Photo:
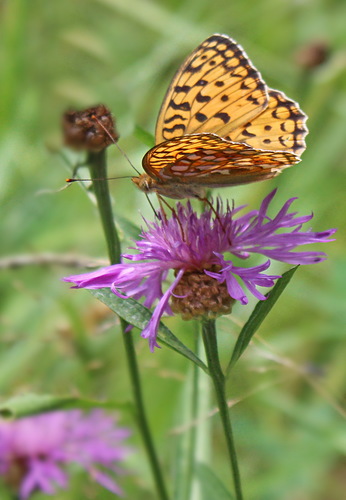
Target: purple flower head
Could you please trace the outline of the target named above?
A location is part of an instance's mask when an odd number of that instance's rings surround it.
[[[68,478],[65,468],[68,463],[76,463],[86,470],[93,479],[109,490],[118,495],[122,495],[122,491],[112,476],[105,473],[104,469],[114,473],[122,472],[117,463],[125,458],[131,449],[121,442],[131,434],[127,428],[118,427],[114,418],[97,409],[86,415],[77,409],[72,411],[58,411],[34,416],[12,421],[0,420],[0,473],[9,484],[16,489],[20,499],[27,499],[36,490],[40,490],[47,494],[54,494],[57,486],[63,488],[67,488]]]
[[[264,273],[269,268],[271,259],[293,264],[310,264],[323,261],[327,256],[322,252],[312,251],[294,251],[298,246],[312,243],[333,241],[329,237],[336,231],[314,232],[310,229],[303,231],[301,226],[312,219],[312,215],[298,216],[296,212],[288,212],[295,198],[290,198],[273,218],[266,213],[277,190],[273,190],[263,201],[259,209],[240,215],[245,206],[224,208],[219,198],[215,210],[210,208],[200,215],[193,210],[189,201],[186,206],[178,203],[175,211],[169,219],[160,211],[157,222],[146,222],[147,229],[143,230],[133,249],[137,253],[123,255],[129,262],[109,266],[94,272],[71,276],[63,279],[75,284],[75,288],[85,288],[94,289],[108,287],[119,297],[144,298],[144,305],[150,307],[158,300],[152,317],[142,333],[142,337],[149,339],[150,350],[154,350],[159,322],[163,313],[181,312],[184,318],[223,314],[230,311],[233,301],[248,304],[247,292],[264,301],[265,297],[257,287],[272,287],[279,276]],[[268,258],[261,265],[244,267],[235,264],[250,258],[251,254],[260,254]],[[174,280],[165,292],[162,287],[170,270],[174,270]]]

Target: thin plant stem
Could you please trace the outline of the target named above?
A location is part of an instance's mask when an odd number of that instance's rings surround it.
[[[113,213],[107,179],[106,149],[104,149],[99,152],[89,152],[87,162],[92,179],[99,179],[93,182],[93,187],[96,199],[103,229],[106,240],[109,257],[111,264],[119,263],[121,254],[120,242],[114,222]]]
[[[193,424],[181,439],[185,445],[183,450],[178,450],[182,453],[183,459],[179,458],[179,462],[182,466],[184,470],[177,479],[175,487],[175,497],[184,500],[191,500],[192,495],[194,471],[196,460],[196,449],[197,427]],[[188,393],[184,398],[184,402],[186,403],[185,414],[186,421],[190,422],[194,422],[198,419],[199,396],[199,383],[201,374],[198,366],[193,362],[191,369],[190,378],[187,385]],[[195,332],[194,347],[194,352],[199,356],[199,342],[198,331]],[[194,324],[196,331],[197,329],[197,323]]]
[[[122,336],[126,353],[128,369],[131,383],[133,397],[135,404],[136,418],[138,426],[150,464],[158,496],[160,500],[168,500],[168,496],[159,462],[154,445],[146,414],[141,385],[140,377],[133,340],[132,333],[126,330],[127,324],[122,318],[121,320]],[[93,182],[94,191],[96,198],[107,245],[109,257],[111,264],[116,264],[120,262],[121,251],[120,242],[114,221],[110,195],[107,181],[106,150],[95,153],[89,153],[87,162],[89,167],[91,178],[99,180]]]
[[[218,353],[216,329],[215,324],[215,320],[207,319],[202,322],[202,333],[206,354],[210,376],[213,382],[217,403],[225,437],[226,444],[230,460],[232,474],[236,500],[243,500],[240,475],[234,441],[232,428],[229,409],[227,403],[225,387],[226,379],[221,367]]]

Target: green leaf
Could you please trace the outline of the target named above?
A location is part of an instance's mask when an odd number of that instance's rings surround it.
[[[152,315],[151,311],[135,300],[131,298],[122,299],[114,294],[107,288],[95,290],[89,290],[92,294],[130,324],[135,326],[142,330],[145,328]],[[158,340],[162,343],[195,363],[207,373],[208,373],[208,367],[188,348],[164,325],[160,323],[158,332]]]
[[[124,217],[116,213],[114,215],[114,219],[120,228],[124,233],[128,239],[138,240],[139,236],[141,232],[141,228],[136,225]]]
[[[138,139],[143,143],[150,148],[152,148],[155,144],[155,140],[153,135],[141,127],[137,125],[136,126],[134,132],[135,137]]]
[[[197,476],[199,480],[201,485],[202,497],[203,500],[234,500],[234,496],[229,492],[219,478],[215,474],[206,464],[202,463],[198,463],[196,467]]]
[[[266,294],[267,299],[263,301],[258,302],[248,320],[243,327],[239,335],[233,351],[231,359],[227,369],[227,374],[229,374],[230,369],[240,357],[248,345],[251,339],[270,311],[290,281],[299,266],[297,266],[283,274],[283,275],[277,282],[271,291]]]
[[[58,396],[50,395],[26,394],[24,395],[16,396],[1,404],[0,407],[0,417],[9,419],[22,417],[56,410],[79,409],[88,410],[94,408],[100,408],[129,410],[131,407],[130,403],[124,402],[123,403],[112,401],[101,401],[85,399],[71,396]]]

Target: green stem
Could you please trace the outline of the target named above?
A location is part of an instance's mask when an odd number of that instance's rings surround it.
[[[127,325],[125,321],[121,319],[124,344],[127,356],[127,360],[132,388],[133,395],[136,406],[136,416],[137,422],[144,444],[152,471],[158,495],[161,500],[168,500],[168,496],[165,485],[159,461],[157,456],[146,415],[142,392],[139,372],[133,340],[131,332],[126,332],[125,330]]]
[[[154,479],[158,495],[160,500],[168,500],[168,496],[158,458],[156,453],[147,418],[142,393],[141,383],[133,340],[131,332],[126,332],[127,323],[121,318],[122,336],[127,357],[127,362],[131,384],[133,396],[135,403],[137,422],[149,461]],[[119,237],[114,222],[113,214],[107,179],[106,154],[104,150],[97,153],[88,153],[88,162],[91,178],[99,180],[93,182],[94,191],[108,248],[108,252],[111,264],[115,264],[120,262],[121,251]]]
[[[111,264],[119,263],[121,254],[120,242],[117,231],[115,227],[111,202],[107,179],[106,150],[104,149],[98,153],[93,152],[89,152],[87,161],[92,179],[99,179],[93,182],[93,187],[96,198],[101,219],[101,221],[107,244],[109,257]]]
[[[204,320],[202,323],[202,333],[210,375],[213,381],[214,388],[220,416],[222,423],[230,460],[236,500],[243,500],[240,476],[233,435],[232,427],[230,418],[229,409],[227,403],[225,387],[225,377],[221,368],[218,351],[216,330],[215,325],[215,320]]]
[[[178,498],[184,500],[190,500],[192,497],[194,471],[196,460],[197,426],[193,424],[184,434],[181,438],[184,447],[179,449],[180,455],[178,462],[181,468],[180,473],[175,482],[175,493],[174,498]],[[197,365],[193,363],[191,368],[192,372],[185,388],[189,391],[184,398],[185,405],[184,412],[184,423],[189,422],[196,422],[198,418],[199,398],[199,385],[201,373]],[[197,330],[194,343],[194,352],[199,356],[199,339]],[[199,324],[195,323],[196,331]]]

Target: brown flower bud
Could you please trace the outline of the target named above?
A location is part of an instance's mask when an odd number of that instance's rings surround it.
[[[201,270],[195,270],[191,271],[186,271],[175,288],[171,300],[171,308],[174,313],[179,313],[185,321],[189,319],[206,318],[212,319],[231,312],[232,306],[235,301],[229,294],[225,283],[220,283],[214,278],[207,275]],[[209,271],[216,272],[220,270],[220,266],[214,266]]]
[[[66,145],[74,149],[81,150],[86,150],[96,152],[101,151],[111,144],[117,141],[119,137],[116,131],[113,118],[108,108],[102,104],[80,111],[70,110],[63,114],[63,123],[64,141]]]
[[[329,53],[328,45],[325,41],[319,40],[315,40],[303,46],[296,52],[295,57],[297,64],[306,69],[311,69],[316,67],[322,64],[327,60]]]

